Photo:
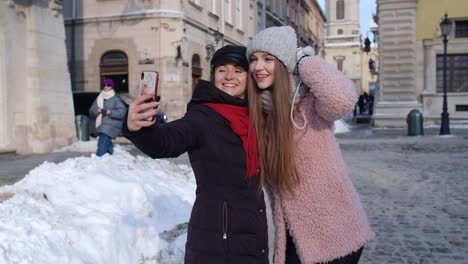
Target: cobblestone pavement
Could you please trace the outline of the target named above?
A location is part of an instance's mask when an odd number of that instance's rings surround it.
[[[58,152],[56,153],[41,154],[23,155],[19,155],[12,153],[0,153],[0,186],[5,185],[13,184],[18,181],[22,179],[32,169],[40,165],[45,161],[52,162],[56,163],[61,162],[69,158],[87,155],[82,153],[66,152]]]
[[[428,264],[468,264],[468,138],[464,135],[453,137],[426,136],[422,137],[388,136],[390,132],[385,136],[363,136],[348,134],[338,136],[344,157],[368,214],[371,225],[377,237],[365,247],[360,264],[411,264],[415,263]],[[361,134],[373,134],[362,130]]]

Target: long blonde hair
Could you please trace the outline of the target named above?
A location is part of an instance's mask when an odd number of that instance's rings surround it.
[[[266,182],[275,190],[292,192],[294,186],[299,183],[299,177],[297,171],[295,157],[294,129],[289,116],[291,107],[291,80],[285,65],[275,58],[274,82],[270,88],[272,93],[272,106],[269,114],[264,114],[262,110],[262,105],[261,96],[262,90],[258,88],[256,81],[250,73],[248,76],[247,87],[248,93],[250,117],[256,132],[259,152],[260,168],[260,183],[262,187]]]

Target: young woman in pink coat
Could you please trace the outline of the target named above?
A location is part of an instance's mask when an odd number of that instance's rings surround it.
[[[260,158],[260,180],[273,192],[273,218],[275,233],[274,263],[300,263],[304,264],[321,263],[358,263],[364,245],[374,237],[358,195],[349,176],[338,145],[333,133],[334,121],[339,120],[353,110],[357,97],[356,89],[351,81],[335,68],[317,56],[303,56],[311,47],[296,50],[297,37],[292,27],[272,27],[263,30],[256,35],[247,47],[250,74],[248,82],[248,91],[250,114],[257,134]],[[293,71],[299,76],[297,83],[293,78]]]

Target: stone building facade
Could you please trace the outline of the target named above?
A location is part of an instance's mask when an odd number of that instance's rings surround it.
[[[197,79],[210,79],[209,61],[215,50],[227,44],[239,44],[244,45],[260,30],[267,26],[292,24],[293,13],[299,23],[295,23],[296,29],[305,43],[315,44],[321,48],[324,16],[315,0],[302,1],[294,0],[288,2],[280,0],[183,0],[179,1],[165,0],[98,1],[94,0],[69,0],[65,5],[64,9],[69,61],[74,92],[91,91],[99,91],[103,77],[112,77],[117,84],[116,91],[128,102],[138,95],[139,74],[144,70],[157,70],[160,74],[159,92],[161,97],[161,110],[165,111],[170,121],[180,117],[185,113],[186,104],[190,99]],[[302,17],[318,16],[311,25],[302,23]]]
[[[379,60],[377,50],[373,47],[369,53],[363,52],[361,40],[359,4],[359,0],[326,0],[325,2],[328,21],[326,25],[325,50],[325,57],[328,62],[336,65],[338,69],[345,73],[355,84],[360,94],[365,92],[370,93],[377,80],[377,76],[374,72],[370,72],[368,63],[370,58],[377,64]]]
[[[209,61],[215,50],[227,44],[244,44],[259,30],[256,22],[258,6],[254,0],[184,0],[180,1],[164,0],[101,1],[89,0],[72,0],[65,5],[65,20],[67,32],[67,42],[70,65],[74,78],[74,91],[99,91],[103,77],[112,77],[117,84],[116,90],[124,99],[128,96],[130,100],[138,95],[139,74],[144,70],[155,70],[159,72],[159,93],[162,99],[160,107],[167,115],[170,120],[181,117],[185,112],[186,104],[190,99],[197,79],[210,79]]]
[[[62,1],[56,0],[33,0],[27,1],[1,0],[0,6],[0,152],[10,151],[22,154],[48,152],[58,147],[70,144],[74,141],[76,137],[72,96],[66,56],[65,39],[62,11]]]
[[[442,60],[444,52],[442,38],[439,26],[446,11],[452,22],[452,31],[448,38],[447,54],[449,58],[448,73],[448,109],[451,124],[468,123],[468,2],[463,0],[444,1],[434,0],[419,1],[415,0],[378,0],[379,37],[379,51],[382,55],[379,70],[380,83],[377,89],[376,106],[374,118],[374,125],[380,127],[399,127],[406,126],[406,115],[413,109],[419,110],[423,113],[425,125],[440,124],[442,108],[443,88],[443,64]]]
[[[264,5],[264,13],[259,19],[264,23],[260,23],[260,28],[275,26],[282,26],[289,25],[294,28],[298,36],[298,45],[302,47],[309,45],[313,47],[318,55],[324,57],[325,22],[326,24],[327,19],[316,0],[292,0],[288,1],[280,0],[264,0],[262,1],[258,1],[263,8]]]

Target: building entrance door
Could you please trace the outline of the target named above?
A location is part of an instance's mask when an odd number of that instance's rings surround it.
[[[128,57],[124,52],[120,51],[107,51],[101,58],[100,70],[101,82],[99,87],[103,88],[102,87],[102,83],[105,78],[109,78],[113,80],[115,85],[114,89],[116,93],[129,93],[128,86]]]

